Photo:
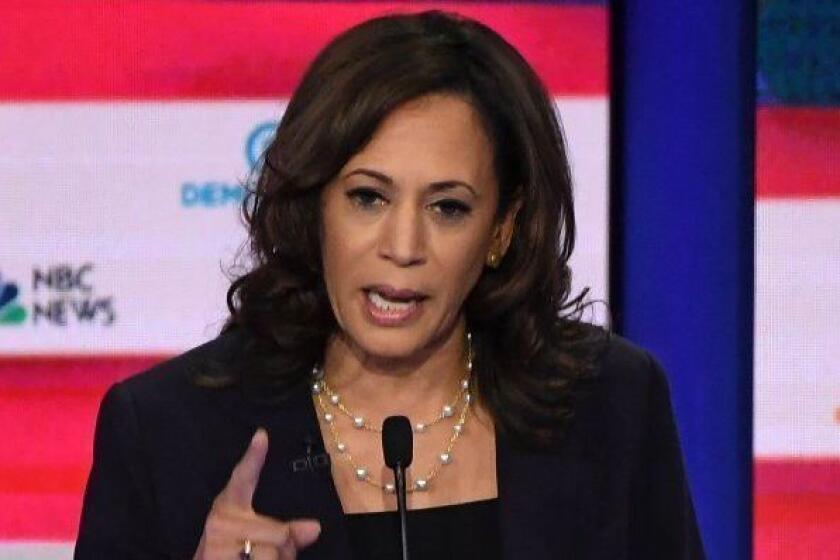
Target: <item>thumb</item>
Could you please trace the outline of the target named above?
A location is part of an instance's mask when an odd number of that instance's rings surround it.
[[[314,520],[294,520],[289,523],[290,533],[297,549],[301,549],[313,543],[318,537],[321,531],[321,526],[319,522]]]
[[[264,464],[268,448],[268,435],[265,429],[259,428],[253,436],[245,453],[233,470],[230,478],[222,493],[222,497],[225,502],[234,504],[244,508],[251,508],[253,496]]]

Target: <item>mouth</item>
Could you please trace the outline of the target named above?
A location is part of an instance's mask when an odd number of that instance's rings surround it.
[[[369,285],[362,289],[369,295],[374,294],[386,302],[403,303],[407,303],[413,301],[421,301],[429,297],[421,292],[406,288],[401,289],[395,288],[389,285]]]
[[[392,287],[379,285],[364,288],[368,317],[376,324],[391,326],[404,323],[417,316],[422,306],[422,302],[428,298],[427,294],[408,289],[396,289]]]

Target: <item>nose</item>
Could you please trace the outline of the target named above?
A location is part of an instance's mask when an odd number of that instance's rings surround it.
[[[391,261],[395,264],[402,267],[416,265],[425,262],[426,236],[422,213],[412,204],[404,203],[395,205],[384,220],[379,242],[379,252],[380,256]]]

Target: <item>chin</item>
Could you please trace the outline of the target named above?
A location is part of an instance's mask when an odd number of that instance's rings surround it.
[[[394,329],[386,330],[367,327],[357,336],[353,336],[353,333],[348,333],[349,340],[367,356],[376,359],[392,360],[410,357],[425,345],[416,333],[408,332],[404,329]]]

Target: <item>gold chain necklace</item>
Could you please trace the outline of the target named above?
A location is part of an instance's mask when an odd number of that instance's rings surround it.
[[[343,403],[339,395],[325,382],[323,368],[317,364],[313,369],[312,393],[316,398],[324,420],[328,427],[335,447],[338,451],[352,467],[357,480],[372,485],[390,494],[395,492],[395,484],[378,482],[371,478],[369,469],[355,460],[347,445],[340,437],[335,422],[335,415],[328,410],[324,397],[326,396],[330,404],[353,421],[353,426],[359,430],[381,433],[381,429],[371,424],[362,416],[353,413]],[[434,465],[427,473],[425,477],[417,478],[407,487],[407,492],[422,491],[427,490],[431,481],[437,476],[443,467],[452,463],[452,450],[464,430],[471,402],[470,381],[472,370],[472,357],[471,335],[467,332],[468,351],[466,376],[461,380],[458,391],[452,400],[443,406],[440,413],[429,422],[420,422],[413,425],[414,432],[420,434],[425,433],[428,428],[447,418],[455,416],[458,403],[463,403],[444,450],[439,454]]]

